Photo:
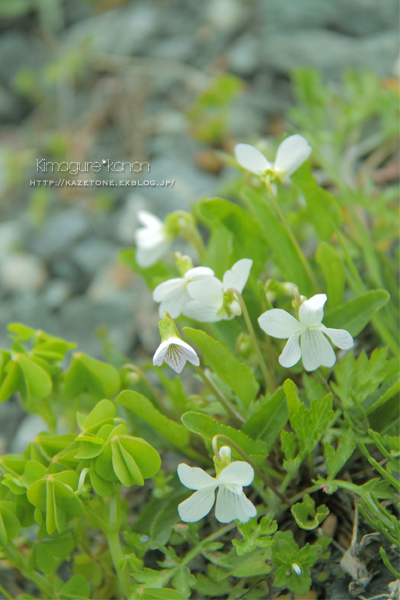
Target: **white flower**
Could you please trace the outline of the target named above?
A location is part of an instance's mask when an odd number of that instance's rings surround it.
[[[295,134],[285,139],[280,145],[277,152],[275,163],[270,163],[261,151],[249,144],[237,144],[235,148],[235,152],[238,163],[244,168],[258,175],[263,176],[269,172],[281,180],[286,176],[290,175],[300,167],[310,155],[312,149],[305,138],[299,134]]]
[[[241,259],[235,263],[231,269],[225,272],[222,282],[215,277],[210,277],[205,280],[197,281],[188,284],[187,289],[190,296],[193,300],[187,303],[183,309],[183,314],[188,317],[201,321],[208,322],[213,322],[232,319],[236,316],[241,314],[241,308],[233,293],[227,293],[228,288],[235,288],[241,293],[248,279],[252,263],[252,259]]]
[[[252,502],[247,499],[243,492],[243,487],[251,484],[254,478],[254,470],[248,463],[241,461],[234,461],[224,468],[215,479],[198,467],[193,468],[181,463],[178,467],[178,475],[182,484],[196,492],[177,507],[181,520],[185,522],[197,522],[210,512],[215,502],[215,492],[218,488],[215,515],[217,520],[222,523],[228,523],[236,519],[244,523],[258,514]]]
[[[273,309],[265,312],[258,319],[260,326],[267,334],[277,338],[289,338],[279,358],[280,365],[287,368],[294,366],[302,357],[304,368],[308,371],[312,371],[321,366],[331,367],[335,364],[336,358],[335,352],[325,336],[328,336],[335,345],[342,349],[350,349],[355,342],[347,330],[327,328],[322,324],[323,314],[323,308],[327,298],[326,294],[317,294],[302,303],[299,309],[299,321],[283,309]]]
[[[205,278],[214,276],[213,270],[207,267],[196,267],[188,270],[182,278],[177,278],[171,279],[162,283],[155,288],[153,292],[153,299],[157,302],[161,302],[159,309],[160,318],[165,310],[168,312],[172,318],[177,318],[181,313],[183,308],[191,299],[186,286],[193,281],[204,280]]]
[[[145,226],[136,230],[135,234],[135,238],[137,246],[136,257],[137,262],[140,267],[145,268],[149,267],[159,260],[169,246],[170,242],[163,222],[150,212],[141,209],[137,214],[138,220]]]
[[[199,366],[200,362],[198,355],[192,347],[176,336],[172,336],[166,340],[161,342],[153,357],[153,366],[161,366],[163,362],[166,362],[173,370],[179,374],[183,369],[187,361],[196,366]]]

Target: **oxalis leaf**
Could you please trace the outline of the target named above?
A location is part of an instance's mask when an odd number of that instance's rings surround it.
[[[257,455],[265,458],[268,454],[268,449],[266,443],[260,440],[255,440],[247,436],[244,432],[219,423],[214,419],[206,414],[193,412],[186,412],[182,417],[182,421],[189,430],[201,436],[205,441],[210,442],[215,435],[222,434],[226,436],[236,443],[243,451],[250,455]]]
[[[204,360],[207,365],[211,367],[221,380],[233,390],[244,403],[247,407],[254,399],[259,391],[259,385],[255,378],[253,373],[250,368],[242,363],[231,354],[222,343],[217,341],[202,331],[186,327],[183,330],[188,337],[199,347],[203,354]]]
[[[329,509],[324,505],[320,505],[316,511],[314,500],[306,493],[302,501],[292,506],[291,511],[299,527],[306,530],[311,530],[316,528],[329,514]]]
[[[181,449],[187,449],[189,442],[189,433],[182,425],[169,419],[156,409],[152,403],[144,396],[136,391],[126,390],[121,393],[115,400],[124,406],[142,419],[177,447]]]
[[[334,328],[345,329],[350,332],[352,336],[358,335],[369,322],[376,312],[386,304],[390,297],[389,293],[385,290],[380,290],[370,291],[344,303],[343,305],[337,307],[328,313],[324,318],[324,325],[330,328]]]
[[[94,397],[98,399],[109,396],[113,396],[120,390],[120,380],[119,375],[114,367],[106,363],[99,361],[80,352],[73,355],[70,367],[65,375],[65,381],[64,394],[67,399],[72,399],[84,392],[87,392]]]

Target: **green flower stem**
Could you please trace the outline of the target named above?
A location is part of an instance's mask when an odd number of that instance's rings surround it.
[[[205,254],[205,249],[203,240],[196,226],[193,226],[190,237],[186,238],[194,245],[198,253],[200,263],[203,259]]]
[[[268,176],[267,176],[265,180],[265,184],[274,205],[276,211],[292,242],[300,259],[304,266],[316,292],[318,292],[318,285],[316,279],[304,254],[294,235],[284,214],[279,206],[277,201]]]
[[[27,568],[18,549],[12,541],[5,548],[8,555],[10,564],[20,571],[27,580],[32,581],[44,596],[50,599],[54,598],[54,592],[53,588],[47,580],[35,570]]]
[[[221,459],[218,449],[218,439],[222,439],[228,443],[252,466],[254,470],[265,484],[266,486],[270,487],[283,502],[287,503],[286,499],[280,491],[275,488],[266,475],[253,461],[240,447],[228,437],[222,434],[218,434],[212,437],[212,445],[214,453],[218,460],[220,461]],[[272,476],[276,476],[280,477],[280,475],[271,469],[269,470],[273,472]]]
[[[131,590],[132,584],[129,573],[126,570],[123,565],[124,557],[120,543],[120,526],[121,522],[120,507],[120,492],[121,484],[115,484],[115,493],[110,496],[109,501],[109,521],[108,526],[105,531],[112,560],[119,579],[120,585],[126,597],[129,597]]]
[[[223,395],[217,388],[214,384],[206,375],[202,369],[198,366],[194,366],[194,368],[203,381],[214,395],[227,412],[240,426],[245,423],[245,419],[240,415],[236,409],[232,406],[230,404]]]
[[[252,340],[253,344],[265,382],[271,394],[275,391],[275,384],[273,376],[269,371],[265,362],[259,345],[256,337],[255,332],[248,313],[245,303],[241,294],[237,289],[233,288],[229,288],[226,292],[233,292],[236,296],[241,307],[242,311],[248,330],[250,336]]]

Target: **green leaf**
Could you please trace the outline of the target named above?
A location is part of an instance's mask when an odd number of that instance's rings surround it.
[[[292,531],[287,531],[283,532],[279,531],[274,536],[274,542],[272,546],[272,561],[274,566],[278,567],[275,573],[274,584],[275,587],[286,587],[293,592],[302,595],[306,594],[309,590],[311,586],[310,566],[314,564],[317,559],[317,549],[308,543],[300,550],[297,544],[294,540]],[[293,565],[299,567],[301,571],[300,575],[294,570]]]
[[[52,381],[47,372],[31,360],[23,355],[19,355],[17,359],[24,376],[28,394],[38,398],[43,398],[49,395],[52,390]],[[22,390],[20,390],[22,395]]]
[[[290,420],[291,425],[296,434],[300,444],[300,451],[299,456],[303,460],[308,453],[313,450],[315,446],[321,437],[327,425],[334,415],[332,408],[332,395],[328,394],[322,401],[313,400],[308,411],[303,403]]]
[[[255,440],[247,436],[244,432],[219,423],[210,416],[202,413],[188,412],[182,416],[182,421],[189,430],[199,435],[209,443],[215,435],[222,434],[226,436],[236,443],[240,447],[249,455],[256,455],[266,457],[268,453],[267,445],[262,440]]]
[[[65,381],[64,394],[67,399],[71,399],[75,398],[85,391],[94,397],[99,399],[113,396],[120,390],[120,381],[119,374],[114,367],[106,363],[94,359],[81,353],[77,353],[73,355],[70,367],[65,375]]]
[[[155,588],[146,588],[143,595],[138,596],[138,599],[143,600],[185,600],[185,596],[173,589],[169,588],[163,588],[159,589]]]
[[[254,399],[259,391],[259,385],[255,378],[253,373],[250,368],[242,363],[231,354],[222,343],[215,340],[203,331],[185,327],[183,330],[188,337],[199,347],[202,352],[205,363],[210,366],[220,379],[233,390],[244,403],[247,407]]]
[[[306,530],[311,530],[316,528],[329,514],[329,509],[324,505],[320,505],[315,511],[315,501],[307,494],[305,494],[302,502],[300,502],[291,507],[291,511],[299,527]]]
[[[35,329],[32,328],[20,323],[11,323],[7,326],[7,330],[11,332],[10,336],[12,339],[16,339],[20,341],[28,341],[35,333]]]
[[[143,395],[131,390],[126,390],[119,394],[115,401],[124,406],[142,419],[160,433],[173,444],[184,451],[189,445],[189,435],[187,429],[180,424],[169,419],[156,409],[150,401]]]
[[[242,523],[238,524],[238,528],[244,539],[236,540],[232,540],[233,543],[239,556],[252,552],[257,548],[268,548],[272,543],[272,535],[277,531],[277,522],[272,520],[272,516],[268,517],[262,517],[260,523],[257,522],[257,518],[250,519],[247,523]]]
[[[173,585],[185,598],[189,598],[191,593],[191,588],[194,588],[196,584],[196,579],[191,573],[190,569],[185,565],[181,565],[173,579]]]
[[[266,245],[272,249],[274,262],[281,274],[284,280],[295,283],[301,293],[311,297],[314,292],[314,287],[293,243],[284,227],[267,203],[265,192],[265,197],[255,190],[246,187],[243,193],[243,198],[251,210],[255,218],[262,228]]]
[[[268,257],[268,251],[260,224],[250,215],[240,207],[226,200],[218,198],[201,200],[198,207],[201,214],[211,228],[218,227],[222,224],[233,234],[232,242],[233,246],[232,260],[235,262],[243,258],[249,258],[253,260],[252,273],[257,276],[263,268]]]
[[[288,408],[289,408],[289,414],[291,418],[294,414],[300,407],[300,400],[298,396],[297,387],[291,379],[286,379],[283,386],[284,391],[286,396]]]
[[[343,261],[340,255],[334,247],[324,242],[321,242],[316,253],[316,259],[321,268],[324,277],[326,293],[328,297],[329,307],[332,309],[339,305],[342,301],[345,285],[345,269]]]
[[[20,524],[15,514],[15,506],[13,503],[5,501],[0,501],[0,543],[4,546],[8,544],[16,537],[17,537],[20,531]]]
[[[349,429],[346,434],[339,438],[339,444],[336,450],[331,444],[325,444],[324,449],[324,454],[326,461],[326,466],[329,474],[328,481],[333,480],[334,478],[339,472],[352,455],[356,447],[356,442],[351,429]]]
[[[264,556],[260,555],[250,557],[242,561],[240,565],[233,570],[232,575],[236,577],[251,577],[269,574],[272,570],[272,568],[266,561]]]
[[[344,303],[343,305],[337,307],[328,313],[324,318],[324,325],[330,328],[338,328],[345,329],[355,336],[359,334],[369,322],[376,312],[386,304],[390,297],[389,293],[385,290],[370,291]]]
[[[116,411],[115,405],[109,400],[104,399],[98,402],[91,412],[87,416],[83,418],[81,429],[92,434],[94,434],[98,432],[100,428],[107,424],[113,425],[113,421]]]
[[[80,575],[75,575],[63,586],[59,592],[59,596],[60,600],[88,600],[90,596],[90,586],[86,578]]]
[[[289,418],[289,411],[283,387],[280,387],[269,400],[264,400],[260,408],[254,412],[249,420],[242,426],[242,431],[253,438],[260,438],[266,442],[268,448],[271,448]]]
[[[312,173],[310,164],[306,162],[291,175],[291,179],[299,188],[306,201],[310,219],[320,240],[328,240],[334,231],[332,221],[338,226],[342,223],[343,218],[341,209],[334,196],[326,190],[318,186],[317,182]]]
[[[221,224],[213,227],[207,246],[204,258],[202,264],[209,267],[214,270],[215,276],[222,279],[223,275],[235,262],[234,248],[234,235],[225,225]]]

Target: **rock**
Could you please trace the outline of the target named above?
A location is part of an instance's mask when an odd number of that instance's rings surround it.
[[[326,79],[340,79],[343,71],[350,68],[355,69],[361,69],[368,65],[379,77],[390,76],[398,53],[398,32],[394,30],[363,39],[359,39],[334,32],[320,29],[290,31],[272,34],[266,37],[262,54],[264,65],[271,67],[282,73],[297,67],[310,67],[320,70]]]
[[[217,30],[225,32],[231,32],[236,30],[242,25],[246,15],[248,7],[244,3],[239,0],[208,0],[204,13],[206,18]]]
[[[71,208],[63,211],[49,219],[37,233],[36,238],[32,244],[32,250],[46,260],[52,260],[61,254],[70,250],[76,242],[86,234],[89,228],[89,224],[86,216],[79,210],[75,208]]]
[[[248,75],[254,72],[258,66],[259,56],[259,40],[250,34],[245,34],[235,41],[235,42],[230,48],[227,54],[227,57],[229,68],[240,75]]]
[[[151,56],[178,61],[190,61],[196,53],[195,36],[185,33],[179,35],[171,36],[155,44],[153,48],[149,51]]]
[[[134,276],[132,270],[125,266],[118,263],[113,263],[105,266],[99,270],[87,291],[88,298],[98,301],[120,301],[125,302],[128,307],[132,300],[132,295]]]
[[[0,404],[0,434],[2,441],[5,445],[2,449],[2,455],[9,450],[9,446],[14,437],[18,427],[25,414],[17,398],[15,396]]]
[[[25,32],[9,31],[11,32],[3,32],[0,41],[0,81],[7,87],[12,90],[14,86],[14,78],[20,70],[28,68],[35,70],[39,69],[42,65],[46,57],[46,53],[43,46],[37,37],[32,36]]]
[[[41,290],[47,279],[47,273],[43,263],[39,258],[33,255],[23,253],[19,253],[10,256],[0,265],[0,282],[8,292],[17,292],[33,290]]]
[[[7,221],[0,224],[0,261],[2,261],[7,257],[14,251],[15,251],[20,244],[22,235],[21,230],[21,226],[19,221],[15,220],[16,221]],[[1,180],[1,174],[0,175],[0,182]],[[0,171],[1,172],[1,166]]]
[[[113,259],[118,254],[118,248],[113,244],[103,239],[95,238],[88,238],[77,244],[72,250],[71,255],[78,266],[91,276],[105,263],[106,263]]]
[[[72,288],[71,284],[67,281],[63,279],[59,278],[55,278],[50,281],[46,287],[43,293],[43,301],[47,307],[53,309],[58,308],[68,300],[72,293]]]

